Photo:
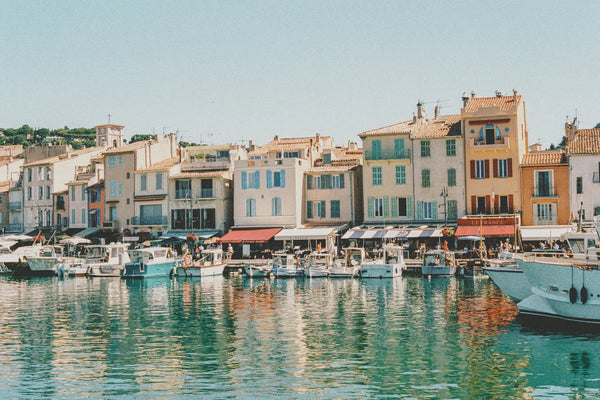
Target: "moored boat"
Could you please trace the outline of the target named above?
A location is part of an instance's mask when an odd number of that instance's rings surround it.
[[[182,266],[176,268],[176,276],[194,277],[198,277],[222,275],[226,264],[223,258],[223,253],[222,249],[206,249],[201,252],[200,260],[190,261],[184,260]]]
[[[275,253],[273,256],[273,266],[271,272],[272,275],[277,278],[286,278],[303,277],[304,272],[299,260],[293,254],[283,253]]]
[[[243,268],[245,275],[251,278],[257,278],[266,277],[270,275],[272,268],[272,260],[264,263],[258,264],[245,264]]]
[[[505,252],[499,254],[497,259],[486,259],[486,266],[483,267],[483,271],[487,274],[498,287],[515,302],[521,301],[532,294],[531,289],[531,285],[514,259],[518,256],[513,253]]]
[[[360,278],[393,278],[400,277],[405,268],[405,264],[403,255],[404,247],[392,244],[385,244],[382,249],[382,257],[372,261],[363,261],[360,266]]]
[[[356,277],[360,271],[360,265],[365,261],[365,252],[364,248],[358,247],[348,247],[343,249],[344,253],[344,258],[338,259],[335,261],[330,270],[329,278],[349,278]]]
[[[309,278],[328,277],[330,273],[330,269],[333,263],[333,255],[326,252],[313,251],[309,254],[304,268],[304,276]]]
[[[27,273],[29,269],[27,262],[28,258],[38,256],[42,247],[41,245],[33,245],[29,246],[24,246],[16,248],[13,252],[6,252],[5,249],[3,254],[0,254],[0,265],[12,272],[13,274],[18,275],[21,273]]]
[[[423,257],[422,270],[422,276],[451,276],[456,274],[456,263],[453,252],[445,250],[438,249],[426,251]]]
[[[86,259],[84,264],[87,268],[89,277],[120,277],[123,271],[125,264],[130,261],[130,258],[127,251],[128,245],[121,243],[112,243],[110,244],[104,244],[85,246],[86,250]]]
[[[160,247],[149,247],[145,248],[134,249],[129,251],[131,261],[126,263],[121,277],[125,279],[134,279],[158,277],[169,277],[174,270],[176,261],[170,248]]]
[[[64,250],[63,246],[55,245],[44,245],[40,250],[39,255],[27,258],[27,263],[30,275],[39,276],[53,276],[57,274],[57,266],[62,265],[67,266],[82,262],[82,259],[75,257],[66,257],[64,254]]]

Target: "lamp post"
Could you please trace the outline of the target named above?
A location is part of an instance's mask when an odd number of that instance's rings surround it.
[[[441,196],[443,197],[444,204],[444,216],[445,222],[444,227],[447,227],[447,204],[448,190],[446,186],[442,186],[442,191],[440,195]]]

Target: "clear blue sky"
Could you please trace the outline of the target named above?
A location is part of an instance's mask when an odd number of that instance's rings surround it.
[[[459,113],[462,93],[475,91],[478,96],[491,96],[496,89],[510,93],[515,88],[524,96],[531,142],[558,143],[563,134],[566,115],[578,114],[581,128],[590,128],[600,121],[600,2],[596,1],[280,1],[96,1],[48,1],[3,1],[0,16],[0,91],[0,127],[90,127],[107,121],[106,114],[112,113],[112,122],[125,125],[125,135],[179,130],[185,141],[234,142],[251,139],[262,145],[275,136],[332,135],[339,145],[351,140],[360,142],[357,133],[412,118],[418,98],[424,100],[430,116],[438,99],[444,114]]]

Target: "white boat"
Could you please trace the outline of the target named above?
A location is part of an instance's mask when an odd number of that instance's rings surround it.
[[[176,268],[176,276],[194,277],[198,277],[222,275],[226,264],[223,258],[223,253],[222,249],[206,249],[201,252],[201,258],[198,260],[190,262],[184,259],[183,265]]]
[[[392,244],[385,244],[382,249],[382,257],[372,261],[363,261],[360,266],[360,278],[395,278],[401,276],[405,266],[403,255],[404,247]]]
[[[131,261],[126,263],[121,277],[124,279],[140,279],[147,278],[170,277],[174,270],[176,261],[173,252],[169,247],[153,247],[141,248],[129,250]]]
[[[57,245],[44,245],[37,256],[28,257],[27,262],[31,275],[42,276],[52,276],[57,274],[57,267],[60,265],[66,266],[83,262],[82,258],[72,257],[68,257],[64,255],[64,250],[63,246]]]
[[[422,272],[422,276],[451,276],[456,274],[456,263],[453,252],[445,250],[437,249],[435,250],[430,250],[426,251],[423,257]]]
[[[517,255],[508,252],[504,252],[499,254],[497,259],[490,259],[486,260],[486,266],[483,267],[483,271],[487,274],[498,287],[515,302],[521,301],[532,294],[531,289],[531,285],[516,262]]]
[[[267,277],[271,273],[272,267],[272,262],[270,259],[268,262],[259,264],[245,264],[243,268],[244,272],[248,277],[253,278]]]
[[[365,261],[365,252],[364,248],[356,247],[348,247],[343,249],[344,253],[344,258],[338,259],[335,261],[330,270],[329,278],[349,278],[356,277],[360,271],[360,265]]]
[[[41,245],[34,245],[30,246],[24,246],[16,248],[14,251],[10,252],[4,246],[0,255],[0,266],[9,270],[17,274],[22,271],[28,271],[27,259],[30,257],[34,257],[38,255],[42,247]]]
[[[333,255],[325,252],[314,251],[309,254],[306,262],[304,268],[304,276],[309,278],[328,277],[330,273],[330,269],[333,264]]]
[[[87,268],[89,277],[117,277],[121,275],[126,263],[131,260],[127,251],[128,245],[121,243],[112,243],[110,244],[104,244],[85,246],[86,252],[86,259],[84,264]]]
[[[304,272],[302,267],[300,264],[298,259],[293,254],[281,253],[275,253],[273,256],[273,265],[271,273],[273,277],[280,278],[287,278],[302,277]]]

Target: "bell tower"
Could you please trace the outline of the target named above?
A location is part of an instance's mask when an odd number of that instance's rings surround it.
[[[104,147],[113,148],[120,147],[124,145],[123,133],[122,132],[124,126],[110,123],[110,114],[108,114],[109,118],[109,123],[95,126],[96,132],[96,145],[100,147]]]

